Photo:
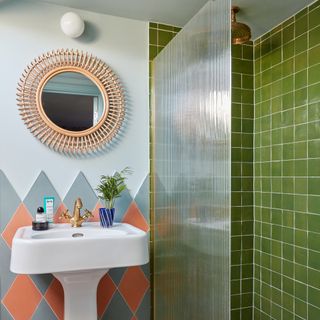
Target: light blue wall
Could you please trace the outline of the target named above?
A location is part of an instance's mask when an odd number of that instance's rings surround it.
[[[23,199],[41,170],[45,171],[57,190],[62,199],[80,170],[83,172],[92,186],[97,185],[100,175],[111,173],[126,166],[133,167],[134,173],[128,182],[131,193],[135,194],[149,171],[149,136],[148,124],[149,120],[148,99],[148,24],[144,22],[88,12],[42,3],[35,3],[27,1],[0,1],[0,36],[1,42],[0,63],[0,146],[1,150],[0,167],[15,187],[19,195]],[[37,56],[47,51],[60,48],[78,49],[89,52],[106,62],[117,73],[125,87],[127,102],[127,115],[123,135],[119,143],[114,145],[112,149],[100,156],[82,159],[70,158],[52,151],[35,139],[25,126],[20,118],[16,101],[16,87],[21,74],[28,64]],[[71,39],[65,36],[60,29],[59,22],[62,15],[70,10],[78,12],[85,20],[87,27],[86,33],[79,39]]]

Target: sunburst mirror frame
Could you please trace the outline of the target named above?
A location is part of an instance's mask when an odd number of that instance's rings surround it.
[[[125,113],[125,105],[124,92],[121,84],[118,78],[108,65],[101,60],[87,53],[76,50],[68,50],[60,49],[46,53],[33,60],[31,64],[25,69],[18,84],[17,93],[17,98],[20,114],[25,124],[34,136],[53,150],[68,154],[84,154],[103,149],[117,134],[123,121]],[[47,82],[53,77],[63,72],[78,72],[84,75],[94,82],[100,90],[103,97],[104,105],[104,111],[102,116],[96,125],[86,130],[76,132],[63,129],[56,125],[49,119],[44,111],[41,100],[42,91]]]

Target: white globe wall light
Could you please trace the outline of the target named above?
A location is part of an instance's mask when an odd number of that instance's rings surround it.
[[[82,18],[77,14],[73,12],[66,12],[62,17],[60,21],[60,25],[63,32],[68,36],[72,38],[76,38],[80,37],[83,33],[85,28],[85,24]]]

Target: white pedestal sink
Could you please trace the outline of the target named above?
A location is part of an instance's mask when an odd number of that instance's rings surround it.
[[[96,320],[97,316],[96,294],[99,281],[110,268],[142,265],[148,263],[149,259],[147,233],[128,224],[115,224],[112,228],[104,229],[97,223],[84,223],[82,228],[71,228],[69,224],[60,224],[54,225],[47,231],[34,231],[29,227],[23,227],[17,230],[13,240],[10,270],[15,273],[22,274],[39,274],[52,273],[61,283],[64,289],[65,301],[65,320],[77,320],[81,319]]]

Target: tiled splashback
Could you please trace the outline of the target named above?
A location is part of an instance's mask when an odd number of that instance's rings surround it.
[[[4,320],[50,320],[63,319],[63,291],[61,285],[51,274],[43,275],[15,275],[9,271],[10,255],[12,239],[17,229],[22,226],[31,224],[38,206],[43,205],[43,196],[55,196],[55,222],[59,222],[59,214],[66,208],[72,210],[75,198],[81,197],[85,208],[93,211],[94,215],[93,221],[98,221],[98,211],[102,205],[84,175],[80,172],[64,198],[61,198],[44,172],[41,172],[23,201],[19,197],[3,172],[0,170],[0,263],[1,285],[1,309],[0,318]],[[150,312],[149,265],[136,267],[112,269],[103,278],[99,284],[97,298],[99,319],[118,320],[150,320]],[[130,223],[146,231],[149,229],[149,177],[147,176],[134,199],[128,191],[124,192],[122,196],[116,203],[116,220]]]
[[[320,320],[320,314],[320,100],[320,1],[317,1],[260,38],[255,43],[255,184],[255,252],[254,319],[309,320]]]

